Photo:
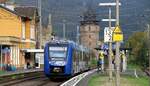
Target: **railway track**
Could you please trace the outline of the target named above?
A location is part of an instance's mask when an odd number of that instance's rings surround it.
[[[0,79],[0,86],[56,86],[60,85],[63,81],[55,82],[56,81],[51,81],[46,77],[45,76],[43,73],[44,72],[36,72],[32,73],[23,74],[13,75],[0,77],[1,81]]]
[[[43,71],[39,71],[37,72],[33,72],[25,73],[17,74],[13,75],[5,76],[0,77],[0,86],[60,86],[63,82],[67,80],[68,78],[64,80],[65,79],[59,78],[61,79],[55,79],[51,80],[44,75]],[[79,74],[77,74],[73,76],[71,77],[73,77],[77,75]],[[84,72],[86,72],[85,70]]]
[[[0,84],[5,83],[12,81],[13,81],[26,78],[31,77],[42,75],[43,75],[43,72],[41,71],[37,72],[32,72],[26,73],[16,74],[3,76],[0,77]]]

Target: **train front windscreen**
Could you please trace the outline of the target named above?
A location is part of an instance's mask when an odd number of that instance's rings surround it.
[[[63,47],[55,46],[56,47],[50,46],[49,49],[49,59],[52,61],[64,61],[66,59],[67,53],[67,47]]]

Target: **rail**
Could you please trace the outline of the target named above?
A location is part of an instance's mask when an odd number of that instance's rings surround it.
[[[96,69],[89,71],[78,75],[72,78],[60,85],[61,86],[76,86],[79,82],[80,81],[85,77],[88,75],[93,73],[97,71]]]

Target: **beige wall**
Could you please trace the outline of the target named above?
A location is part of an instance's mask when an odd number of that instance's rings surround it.
[[[92,49],[95,48],[99,39],[99,33],[100,29],[98,25],[92,24],[88,24],[90,25],[81,25],[80,30],[80,40],[81,44]]]
[[[2,8],[0,8],[0,36],[12,36],[20,38],[21,36],[21,18],[18,16]]]

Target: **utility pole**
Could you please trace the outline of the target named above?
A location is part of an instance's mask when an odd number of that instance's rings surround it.
[[[77,32],[76,41],[79,45],[79,35],[80,37],[79,30],[79,26],[77,24]]]
[[[112,80],[112,38],[109,43],[109,79]],[[109,6],[109,30],[113,29],[111,27],[111,8]]]
[[[52,37],[52,16],[53,15],[49,14],[49,18],[48,25],[49,33],[48,38],[51,39]]]
[[[117,41],[116,44],[116,55],[115,59],[116,65],[116,86],[120,86],[120,51],[119,53],[120,49],[120,42]],[[118,25],[119,27],[119,0],[116,0],[116,27]]]
[[[148,45],[148,51],[149,63],[149,72],[150,70],[150,44],[149,46],[150,42],[150,25],[148,24],[147,23],[147,27],[148,31],[147,33]]]
[[[63,20],[63,39],[66,39],[66,23],[65,25],[66,20]]]
[[[40,40],[40,45],[39,43],[40,50],[42,47],[42,22],[41,9],[41,0],[38,0],[38,5],[39,17],[39,30],[40,38],[39,36]]]

